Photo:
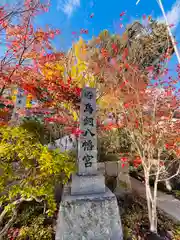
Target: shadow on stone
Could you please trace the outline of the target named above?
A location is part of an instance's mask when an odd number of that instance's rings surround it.
[[[105,179],[105,183],[108,188],[109,188],[113,193],[116,187],[116,177],[106,176]]]

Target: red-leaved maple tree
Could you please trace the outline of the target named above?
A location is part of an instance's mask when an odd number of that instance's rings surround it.
[[[110,106],[109,111],[113,112],[115,116],[115,123],[109,125],[108,130],[116,128],[123,128],[130,140],[133,151],[132,159],[135,167],[142,166],[144,174],[146,195],[150,228],[151,232],[157,232],[157,187],[159,182],[165,181],[167,186],[170,186],[170,180],[180,174],[180,141],[179,137],[180,131],[180,121],[179,117],[180,109],[179,110],[180,102],[180,92],[177,87],[177,79],[167,76],[168,71],[163,71],[156,76],[156,80],[153,81],[149,78],[140,70],[129,64],[128,67],[128,71],[121,72],[121,79],[123,79],[123,83],[118,86],[118,78],[115,70],[111,75],[111,70],[109,66],[109,81],[116,84],[108,85],[104,84],[104,92],[110,92],[109,87],[112,88],[111,92],[115,101]],[[121,158],[123,168],[128,161],[128,157]],[[152,178],[155,182],[152,190],[149,183]],[[117,65],[117,71],[119,71],[118,64]],[[103,65],[100,70],[103,71]],[[142,80],[144,79],[148,80],[145,82]],[[107,98],[110,99],[109,93]]]
[[[47,64],[51,63],[51,65],[58,63],[62,65],[66,64],[66,58],[64,53],[55,53],[53,50],[51,41],[61,32],[57,29],[53,30],[48,27],[45,30],[41,28],[35,28],[33,24],[36,16],[45,12],[48,11],[49,5],[48,3],[42,3],[42,1],[29,0],[25,0],[22,6],[16,9],[9,9],[6,7],[2,7],[0,11],[0,24],[1,40],[3,41],[5,35],[5,52],[1,58],[0,65],[0,100],[4,107],[1,110],[1,123],[7,122],[8,118],[6,117],[9,113],[10,109],[8,106],[13,105],[12,101],[6,97],[7,90],[10,90],[14,86],[24,90],[25,92],[30,93],[34,96],[34,98],[39,100],[39,108],[43,109],[45,107],[53,107],[57,110],[61,104],[62,101],[71,101],[77,103],[79,103],[80,89],[72,83],[70,76],[65,80],[60,71],[54,71],[50,80],[42,70]],[[62,113],[62,105],[60,110]],[[58,116],[58,111],[55,112]]]
[[[113,113],[115,122],[112,121],[106,128],[108,130],[118,128],[123,128],[131,142],[133,153],[131,157],[135,167],[142,166],[144,174],[146,194],[150,227],[151,232],[157,232],[157,187],[159,182],[165,181],[168,186],[170,185],[169,181],[180,174],[180,141],[179,137],[180,131],[180,120],[177,116],[179,115],[180,97],[177,85],[180,76],[179,66],[177,66],[178,77],[169,77],[168,74],[167,64],[173,51],[171,40],[168,47],[161,45],[161,49],[162,53],[160,57],[155,57],[156,62],[159,62],[156,66],[151,63],[151,55],[155,54],[150,50],[146,52],[146,47],[154,38],[151,48],[156,47],[160,49],[155,35],[147,41],[149,35],[142,35],[142,39],[145,43],[144,48],[138,50],[141,43],[138,37],[124,48],[125,42],[120,36],[114,36],[112,38],[106,30],[101,35],[96,38],[90,43],[90,47],[96,49],[89,56],[89,68],[99,79],[102,83],[98,89],[103,99],[107,98],[106,105],[103,110]],[[128,160],[128,157],[121,158],[123,167]],[[153,190],[150,186],[150,181],[153,177],[154,183]],[[166,35],[166,26],[162,26]],[[155,27],[161,26],[155,23]],[[172,171],[173,167],[176,170]]]

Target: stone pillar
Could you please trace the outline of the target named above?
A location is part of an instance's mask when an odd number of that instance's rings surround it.
[[[104,176],[97,171],[97,147],[96,124],[96,90],[91,88],[84,88],[82,92],[80,112],[80,129],[82,132],[79,137],[78,146],[78,161],[77,159],[78,172],[72,176],[72,182],[70,186],[65,187],[59,212],[56,231],[56,240],[123,240],[123,237],[119,210],[116,198],[114,194],[109,189],[105,187],[105,183]]]
[[[123,196],[129,193],[131,193],[131,183],[129,173],[129,165],[127,162],[123,168],[121,162],[116,163],[118,164],[117,171],[118,169],[117,181],[116,188],[114,192],[116,196]]]
[[[77,160],[78,173],[72,176],[72,181],[71,194],[73,195],[82,194],[105,193],[105,183],[104,176],[97,171],[97,145],[96,122],[96,89],[84,88],[82,92],[82,96],[80,110],[80,129],[83,133],[79,136],[78,143],[78,162]]]
[[[16,96],[16,100],[12,115],[11,120],[12,121],[18,121],[19,116],[18,115],[17,110],[22,109],[24,109],[26,106],[26,98],[27,98],[25,94],[24,95],[24,91],[18,88],[18,91]]]

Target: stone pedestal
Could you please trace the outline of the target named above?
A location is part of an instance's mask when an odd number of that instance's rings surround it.
[[[56,240],[123,240],[123,237],[121,223],[117,201],[115,196],[107,187],[105,193],[82,195],[71,195],[67,188],[63,195],[58,218],[56,234]]]
[[[73,195],[93,194],[96,193],[104,193],[105,191],[105,180],[103,175],[101,174],[95,174],[97,175],[92,175],[82,176],[74,175],[72,176],[71,193]]]
[[[119,197],[123,197],[128,194],[131,193],[131,184],[129,174],[129,165],[126,163],[125,167],[122,168],[121,163],[118,163],[118,174],[116,184],[116,189],[114,191],[115,195]]]

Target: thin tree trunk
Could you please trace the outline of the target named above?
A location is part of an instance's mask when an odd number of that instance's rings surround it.
[[[156,203],[156,199],[153,199],[152,204],[152,217],[150,225],[150,231],[156,233],[157,233],[157,216]]]
[[[152,208],[151,195],[151,191],[149,181],[149,174],[145,173],[145,182],[146,198],[148,210],[148,216],[150,225],[151,227],[152,217]]]
[[[158,169],[154,183],[154,189],[152,203],[152,220],[150,228],[151,231],[157,233],[157,188],[159,176],[159,171]]]
[[[3,85],[2,89],[0,91],[0,96],[2,96],[5,89],[5,85]]]

